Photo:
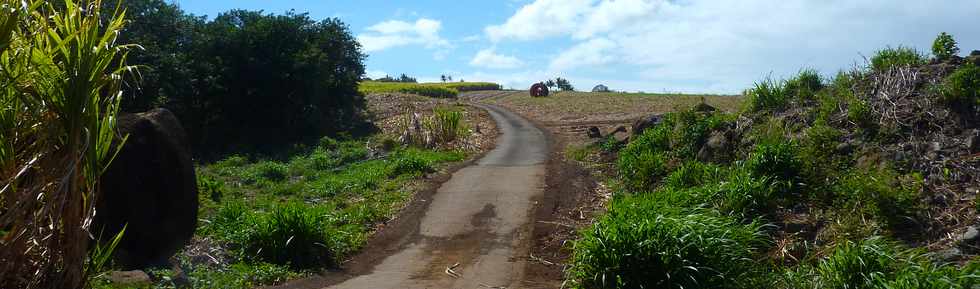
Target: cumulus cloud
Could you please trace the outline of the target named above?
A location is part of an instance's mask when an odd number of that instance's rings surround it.
[[[612,66],[616,78],[658,85],[647,90],[696,91],[731,93],[740,91],[766,75],[785,77],[804,67],[815,68],[828,75],[861,62],[861,58],[887,46],[907,45],[927,52],[933,38],[941,31],[953,33],[964,52],[980,48],[980,25],[976,25],[976,15],[980,15],[980,1],[966,0],[839,0],[817,1],[741,0],[696,0],[674,1],[646,0],[535,0],[519,9],[503,23],[485,27],[485,35],[500,46],[509,41],[533,41],[551,38],[565,38],[573,44],[557,51],[549,66],[551,70],[559,70],[571,75],[587,75],[597,79],[594,66]]]
[[[578,44],[564,51],[553,59],[549,67],[553,71],[562,71],[579,67],[609,64],[617,59],[613,54],[618,47],[617,43],[606,38],[595,38]]]
[[[448,40],[444,39],[439,34],[443,24],[439,21],[425,18],[421,18],[413,23],[396,20],[392,20],[381,22],[367,28],[367,33],[361,34],[357,37],[366,52],[374,52],[396,47],[414,45],[420,45],[428,49],[447,48],[451,46]]]
[[[493,48],[487,48],[479,51],[470,62],[470,65],[477,67],[496,69],[508,69],[519,68],[525,64],[518,57],[497,54]]]

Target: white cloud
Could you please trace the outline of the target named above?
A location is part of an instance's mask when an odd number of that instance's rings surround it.
[[[487,48],[479,51],[470,62],[470,65],[477,67],[496,69],[509,69],[518,68],[524,65],[524,62],[517,58],[518,57],[497,54],[494,48]]]
[[[535,0],[520,8],[502,24],[485,27],[485,35],[500,47],[504,41],[529,41],[563,37],[573,44],[560,50],[550,61],[549,71],[562,71],[571,78],[596,79],[604,76],[634,83],[649,82],[649,90],[692,91],[737,93],[764,76],[785,77],[804,67],[815,68],[828,75],[851,66],[862,57],[887,46],[905,45],[928,51],[932,40],[940,31],[947,31],[954,35],[964,52],[980,48],[980,29],[975,20],[980,13],[980,1],[968,0],[838,0],[816,1],[742,0],[694,0],[672,1],[650,0]],[[595,72],[606,67],[610,73]]]
[[[603,65],[608,64],[616,60],[617,57],[613,55],[618,46],[617,42],[604,38],[596,38],[578,44],[564,51],[552,60],[549,67],[553,71],[563,71],[579,67]]]
[[[507,39],[524,40],[534,40],[567,35],[572,35],[577,39],[584,39],[602,33],[621,28],[622,24],[628,23],[652,13],[662,0],[537,0],[521,8],[503,24],[490,26],[485,29],[486,34],[492,41],[496,42]]]
[[[577,26],[585,12],[591,7],[593,0],[538,0],[521,8],[502,25],[486,27],[485,31],[489,38],[495,42],[505,39],[534,40],[557,36],[568,33]]]
[[[420,45],[429,49],[443,49],[451,47],[449,41],[441,37],[439,33],[442,27],[442,23],[436,20],[421,18],[413,23],[404,21],[394,20],[385,21],[366,28],[368,33],[361,34],[357,37],[366,52],[374,52],[396,47],[414,45]]]

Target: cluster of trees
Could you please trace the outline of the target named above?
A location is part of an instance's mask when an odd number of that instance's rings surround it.
[[[568,80],[560,77],[558,77],[554,80],[550,79],[544,82],[546,86],[554,90],[555,89],[562,91],[573,91],[575,90]]]
[[[143,65],[135,76],[127,81],[130,86],[123,100],[123,111],[135,112],[161,106],[172,110],[184,125],[196,150],[207,152],[217,152],[233,149],[262,149],[347,130],[360,123],[363,98],[357,91],[358,82],[364,73],[364,54],[347,26],[337,19],[313,20],[308,15],[289,12],[283,15],[274,15],[256,11],[233,10],[220,14],[212,20],[186,13],[173,4],[163,0],[123,0],[123,6],[127,11],[128,25],[120,35],[119,43],[139,43],[144,49],[132,53],[131,62]],[[119,0],[109,0],[103,4],[114,7]]]
[[[412,77],[410,77],[405,74],[401,74],[398,78],[394,78],[388,75],[384,77],[373,80],[374,81],[381,82],[407,83],[418,83],[417,79]],[[373,81],[370,78],[365,78],[365,80],[369,81]]]

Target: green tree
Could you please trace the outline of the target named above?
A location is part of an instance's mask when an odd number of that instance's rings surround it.
[[[555,83],[559,90],[564,91],[574,91],[574,88],[567,79],[565,79],[558,77],[560,78],[556,78]]]
[[[933,54],[938,58],[936,59],[944,60],[948,59],[953,56],[957,55],[959,49],[956,42],[951,35],[950,35],[945,32],[943,32],[938,35],[933,44],[932,47]]]

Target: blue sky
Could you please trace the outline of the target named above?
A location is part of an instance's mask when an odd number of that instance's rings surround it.
[[[370,77],[406,73],[423,81],[434,81],[444,74],[469,81],[492,81],[522,89],[534,82],[558,76],[567,78],[580,90],[602,83],[616,90],[659,92],[738,93],[764,77],[784,78],[803,68],[814,68],[826,75],[863,63],[865,57],[884,47],[902,45],[928,52],[934,36],[943,31],[954,34],[964,55],[975,49],[980,50],[980,1],[972,0],[564,0],[437,1],[238,0],[171,0],[190,13],[213,16],[229,9],[263,10],[270,13],[280,13],[293,9],[319,19],[336,16],[349,25],[369,56],[366,65]]]

